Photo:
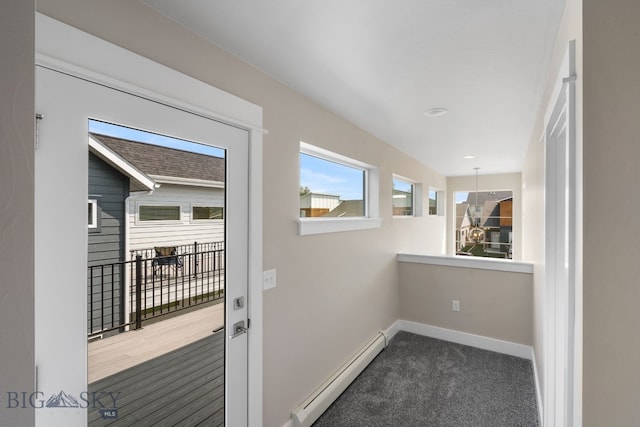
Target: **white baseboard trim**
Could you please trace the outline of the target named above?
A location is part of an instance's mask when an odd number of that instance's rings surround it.
[[[385,347],[386,347],[391,339],[401,330],[400,325],[401,320],[396,320],[390,327],[385,330],[381,331],[384,336],[385,336],[386,342]]]
[[[536,391],[536,395],[538,411],[539,419],[539,426],[542,427],[544,426],[544,412],[542,396],[541,391],[541,386],[538,373],[537,365],[536,361],[535,352],[532,347],[532,351],[531,353],[532,357],[531,359],[533,368],[534,378],[534,383]]]
[[[501,340],[454,330],[404,320],[398,320],[400,330],[451,342],[465,345],[531,360],[533,354],[532,347],[524,345]]]
[[[420,323],[404,320],[397,320],[385,330],[381,331],[385,338],[386,344],[400,331],[404,331],[456,343],[470,346],[526,359],[532,361],[540,421],[542,423],[543,417],[542,404],[540,386],[533,348],[525,345],[492,338]],[[282,427],[293,427],[293,420],[289,419]]]

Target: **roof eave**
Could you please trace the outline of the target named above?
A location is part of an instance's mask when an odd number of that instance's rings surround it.
[[[215,181],[199,179],[168,176],[156,175],[149,175],[156,183],[169,184],[189,186],[205,187],[214,188],[224,188],[226,183],[219,181]]]
[[[154,180],[149,176],[145,174],[105,145],[90,135],[88,143],[90,151],[113,167],[120,172],[136,182],[149,191],[155,190],[158,186]]]

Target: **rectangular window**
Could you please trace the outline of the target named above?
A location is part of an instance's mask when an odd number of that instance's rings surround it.
[[[379,228],[381,223],[378,210],[378,169],[367,164],[330,151],[301,142],[299,159],[300,163],[299,200],[299,234],[303,235],[373,228]]]
[[[192,206],[192,216],[193,220],[212,220],[217,219],[219,220],[224,219],[224,208],[222,207],[196,206]]]
[[[456,212],[456,239],[455,246],[457,255],[503,258],[511,259],[512,255],[512,223],[513,191],[480,191],[476,192],[455,192]]]
[[[321,217],[327,218],[360,217],[366,217],[365,201],[365,189],[366,171],[358,168],[304,153],[300,153],[300,218]]]
[[[405,181],[395,177],[393,179],[392,202],[394,216],[414,216],[414,184]]]
[[[180,206],[165,206],[143,205],[139,205],[139,221],[169,221],[180,220]]]
[[[98,205],[96,199],[88,199],[88,229],[94,229],[98,228]]]
[[[429,190],[429,215],[438,215],[438,192],[435,190]]]

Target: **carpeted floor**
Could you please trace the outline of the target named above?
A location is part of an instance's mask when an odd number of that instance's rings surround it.
[[[531,361],[527,360],[400,331],[369,366],[316,422],[314,427],[363,426],[372,426],[485,427],[538,426],[536,399]]]

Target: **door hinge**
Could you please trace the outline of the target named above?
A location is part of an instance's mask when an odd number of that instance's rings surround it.
[[[44,115],[40,113],[36,113],[35,118],[36,118],[35,125],[35,135],[34,148],[37,152],[39,145],[39,121],[44,119]]]

